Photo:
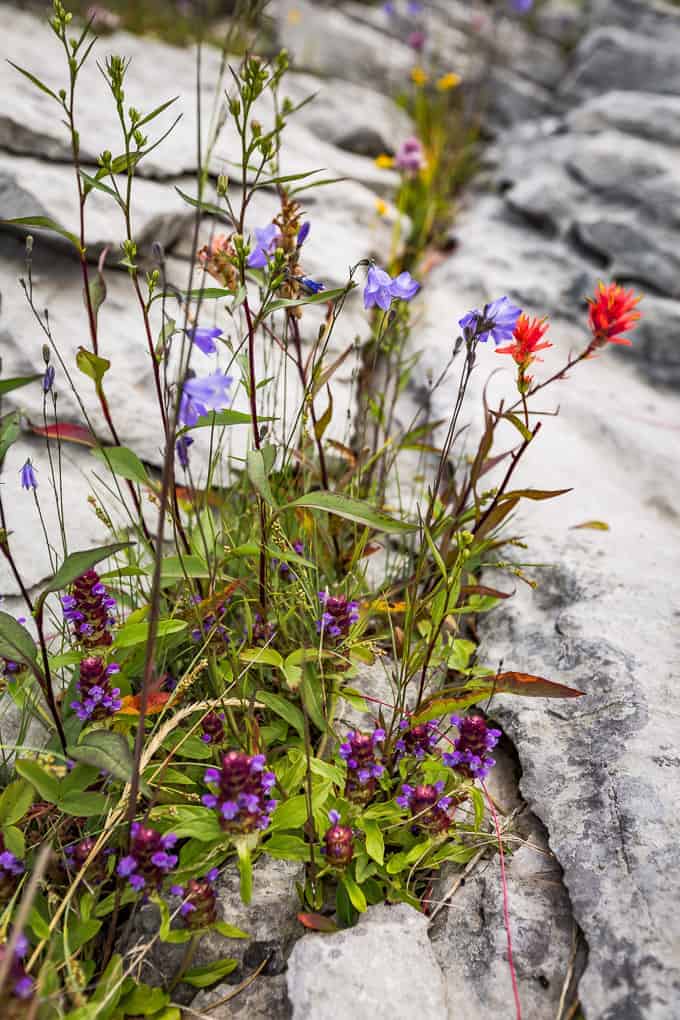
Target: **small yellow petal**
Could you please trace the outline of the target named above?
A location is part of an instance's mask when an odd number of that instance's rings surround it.
[[[387,215],[388,210],[388,206],[386,202],[382,199],[378,198],[375,203],[376,209],[377,214],[382,217]]]
[[[418,86],[422,86],[430,79],[427,73],[421,66],[415,66],[411,71],[411,80]]]
[[[454,72],[449,72],[437,80],[436,86],[439,91],[446,91],[455,88],[462,82],[462,77]]]
[[[380,154],[375,160],[375,165],[380,168],[391,168],[394,164],[394,158],[386,154]]]

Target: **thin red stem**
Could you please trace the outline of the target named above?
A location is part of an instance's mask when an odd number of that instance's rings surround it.
[[[516,972],[513,957],[508,894],[503,844],[499,821],[493,801],[484,782],[481,782],[482,788],[486,797],[490,812],[492,816],[498,842],[503,900],[504,923],[507,942],[508,960],[516,1012],[516,1020],[522,1020],[522,1014]]]

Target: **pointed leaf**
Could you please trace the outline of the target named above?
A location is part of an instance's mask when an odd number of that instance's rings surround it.
[[[105,771],[125,782],[129,781],[132,775],[133,765],[133,757],[126,738],[122,734],[107,730],[90,730],[84,734],[78,744],[68,746],[67,751],[68,755],[75,760]]]
[[[78,424],[73,423],[61,422],[45,426],[35,425],[29,422],[29,426],[32,432],[48,439],[73,442],[92,447],[97,446],[97,440],[88,428]]]
[[[21,217],[4,220],[5,223],[22,226],[31,226],[50,230],[69,240],[80,253],[81,249],[80,242],[78,237],[64,228],[60,226],[57,222],[46,216],[35,216]]]
[[[94,381],[97,393],[101,392],[102,381],[104,376],[111,366],[111,363],[108,359],[102,358],[87,350],[81,346],[78,350],[76,356],[76,362],[77,366],[81,372]]]
[[[544,500],[554,498],[572,491],[571,487],[558,490],[546,490],[526,489],[516,490],[504,493],[498,500],[515,500],[519,498],[523,498],[533,500]]]
[[[266,466],[263,454],[261,450],[249,449],[246,456],[247,472],[251,482],[257,491],[268,504],[273,507],[277,505],[270,487]]]
[[[322,490],[306,494],[288,504],[284,509],[296,507],[304,507],[324,511],[339,516],[375,530],[387,533],[406,533],[415,530],[415,526],[407,522],[397,520],[362,501]]]
[[[88,570],[100,562],[131,546],[133,542],[122,542],[87,550],[79,551],[68,555],[57,572],[44,587],[39,597],[38,603],[42,604],[47,594],[51,592],[55,592],[65,588]]]
[[[261,702],[277,715],[284,719],[298,732],[300,736],[304,736],[304,717],[299,708],[285,697],[266,691],[258,691],[256,695],[257,700]]]
[[[597,520],[589,520],[577,525],[572,526],[571,530],[588,529],[592,530],[609,531],[611,527],[605,522]]]
[[[365,820],[361,823],[365,834],[366,850],[370,857],[380,865],[384,864],[384,840],[382,831],[376,820]]]
[[[42,377],[40,373],[37,373],[29,376],[18,377],[0,380],[0,396],[9,393],[15,389],[23,387]]]
[[[496,693],[504,693],[515,694],[527,697],[567,698],[574,698],[584,696],[585,692],[538,676],[512,671],[508,671],[489,678],[492,690]]]
[[[298,921],[310,930],[328,933],[334,933],[338,931],[337,925],[332,918],[315,912],[309,912],[307,913],[298,913],[297,916]]]
[[[119,629],[115,638],[115,648],[127,648],[146,642],[149,634],[149,623],[146,621],[138,623],[128,623]],[[185,630],[188,625],[186,621],[178,619],[166,619],[158,622],[156,635],[158,639],[171,636]]]
[[[12,616],[0,610],[0,655],[8,659],[28,664],[37,664],[38,658],[38,649],[29,631]]]
[[[115,446],[113,447],[100,447],[92,450],[92,455],[107,464],[114,474],[123,478],[146,486],[150,486],[150,480],[144,465],[136,454],[126,446]]]
[[[20,435],[20,418],[18,412],[13,412],[0,419],[0,466],[1,466],[7,451]]]
[[[229,974],[233,972],[238,965],[238,960],[229,958],[223,958],[212,963],[192,968],[185,972],[181,980],[196,988],[205,988],[216,983]]]

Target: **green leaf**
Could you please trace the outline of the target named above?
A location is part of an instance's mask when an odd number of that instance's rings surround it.
[[[291,308],[305,305],[326,303],[337,299],[343,296],[347,293],[347,286],[330,290],[324,290],[317,293],[294,299],[278,299],[267,304],[260,314],[269,315],[278,310]]]
[[[30,783],[22,780],[15,780],[7,786],[0,797],[0,827],[10,826],[22,819],[34,801],[34,789]]]
[[[226,427],[245,424],[250,425],[252,421],[251,415],[247,413],[228,409],[218,412],[210,412],[206,415],[199,417],[195,425],[189,427],[186,431],[190,431],[194,429],[210,427]],[[258,418],[258,422],[276,420],[271,418]]]
[[[530,442],[533,438],[533,433],[521,420],[518,416],[510,412],[506,412],[503,417],[513,424],[527,442]]]
[[[170,996],[160,988],[155,988],[143,983],[136,984],[134,988],[120,1000],[120,1007],[126,1016],[150,1016],[166,1006],[170,1001]]]
[[[467,669],[469,664],[470,659],[476,648],[476,643],[463,639],[455,639],[451,648],[447,661],[447,665],[449,669],[454,669],[458,671],[463,671]]]
[[[196,988],[204,988],[214,984],[232,972],[238,965],[238,961],[230,958],[223,958],[212,963],[205,965],[192,968],[185,973],[182,979],[185,982]]]
[[[250,904],[252,897],[253,874],[252,861],[250,850],[247,839],[242,837],[234,840],[237,849],[240,880],[240,890],[241,900],[246,906]]]
[[[41,377],[40,372],[29,376],[17,377],[1,380],[0,381],[0,396],[4,395],[14,390],[27,385]]]
[[[365,896],[363,892],[349,873],[345,872],[342,877],[341,881],[354,908],[361,913],[365,912],[367,908],[367,904]]]
[[[209,568],[203,559],[197,555],[188,554],[180,556],[174,556],[163,559],[161,563],[161,580],[182,580],[186,578],[209,578],[211,574]],[[149,567],[149,573],[153,573],[154,567]]]
[[[248,933],[239,928],[222,921],[217,921],[211,927],[225,938],[238,939],[247,939],[250,937]]]
[[[190,837],[204,843],[217,841],[224,838],[224,833],[221,828],[215,812],[203,806],[172,805],[170,810],[166,805],[152,810],[151,815],[154,819],[169,819],[171,824],[171,831],[181,838]]]
[[[103,377],[110,368],[112,363],[109,360],[102,358],[80,346],[76,355],[76,362],[77,366],[81,372],[94,381],[97,393],[101,395]]]
[[[115,643],[116,648],[126,648],[145,643],[148,637],[150,624],[146,621],[138,623],[130,623],[123,626],[116,634]],[[159,620],[157,627],[157,639],[171,636],[184,631],[188,625],[186,621],[175,619]]]
[[[322,490],[303,495],[283,508],[303,507],[321,510],[344,518],[373,529],[387,533],[406,533],[415,530],[415,525],[402,521],[397,520],[362,501]]]
[[[41,606],[48,593],[60,590],[65,588],[88,570],[103,560],[131,546],[133,542],[120,542],[87,550],[78,551],[67,556],[58,570],[43,589],[37,603]]]
[[[105,813],[108,806],[108,799],[105,795],[95,792],[68,792],[60,798],[58,804],[59,808],[66,813],[75,817],[94,817]]]
[[[263,845],[263,849],[269,854],[277,859],[310,861],[310,845],[298,836],[283,834],[275,834]]]
[[[83,734],[78,744],[67,746],[67,754],[75,760],[107,772],[125,782],[129,782],[132,776],[133,766],[133,757],[126,738],[122,734],[107,730],[91,730]]]
[[[60,785],[58,780],[43,769],[37,762],[27,759],[18,759],[15,764],[16,771],[25,779],[32,784],[42,799],[50,803],[58,804],[60,795]]]
[[[2,828],[2,836],[4,840],[5,847],[18,858],[23,859],[25,852],[25,839],[23,831],[14,825],[8,825]]]
[[[249,449],[246,456],[247,473],[250,480],[257,491],[268,504],[273,507],[277,505],[270,487],[264,457],[261,450]]]
[[[75,235],[59,225],[57,222],[46,216],[29,216],[9,219],[2,221],[13,225],[28,226],[33,226],[50,230],[69,240],[80,253],[82,251],[79,238]]]
[[[217,217],[222,221],[225,221],[231,224],[231,219],[226,210],[216,205],[216,204],[193,198],[182,191],[178,186],[174,188],[186,203],[192,206]]]
[[[308,817],[308,810],[307,799],[305,795],[297,795],[279,803],[272,816],[271,827],[271,831],[283,829],[297,829],[301,827]]]
[[[323,732],[328,728],[323,708],[321,680],[317,672],[308,664],[305,668],[300,691],[303,703],[309,716],[317,727]]]
[[[13,617],[5,612],[0,611],[0,655],[11,660],[18,660],[23,663],[37,665],[38,649],[28,630]]]
[[[256,699],[264,704],[272,711],[284,719],[298,732],[300,736],[304,736],[304,717],[299,708],[286,698],[280,695],[261,690],[256,693]]]
[[[128,480],[137,482],[146,486],[151,484],[145,467],[136,454],[128,448],[123,446],[117,447],[99,447],[91,450],[92,455],[107,464],[114,474]]]
[[[16,64],[12,61],[8,59],[8,63],[23,75],[41,91],[52,98],[61,106],[61,101],[57,95],[44,83],[29,71]]]
[[[345,770],[314,757],[310,759],[310,768],[312,772],[330,781],[335,785],[339,787],[344,786],[345,780]]]
[[[180,98],[176,96],[164,102],[158,106],[148,114],[142,118],[136,123],[136,127],[140,128],[144,125],[149,123],[173,104]]]
[[[243,661],[256,664],[270,665],[278,668],[282,668],[284,663],[283,657],[274,649],[266,647],[244,648],[239,654],[239,658]]]
[[[20,419],[19,412],[13,412],[0,419],[0,465],[1,465],[8,450],[20,435]]]
[[[366,820],[361,824],[365,834],[366,850],[370,857],[380,865],[384,864],[384,840],[382,832],[377,822],[373,820]]]

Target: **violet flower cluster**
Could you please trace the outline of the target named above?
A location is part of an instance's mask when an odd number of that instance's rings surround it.
[[[395,157],[395,166],[399,169],[412,174],[418,173],[426,166],[427,162],[426,156],[422,144],[418,138],[414,136],[410,136],[403,141],[398,148]]]
[[[443,762],[466,777],[483,780],[495,764],[495,760],[487,754],[496,746],[501,735],[501,730],[488,728],[484,719],[478,716],[461,717],[453,715],[450,722],[459,729],[459,734],[454,743],[454,751],[442,754]]]
[[[451,807],[456,803],[455,799],[449,796],[441,796],[446,784],[441,780],[431,785],[423,785],[413,786],[406,784],[402,784],[401,793],[395,799],[399,806],[410,811],[415,823],[415,829],[424,829],[434,832],[442,832],[447,830],[453,823]]]
[[[340,745],[339,754],[347,764],[347,775],[344,795],[349,799],[359,803],[368,803],[376,791],[377,780],[384,774],[384,765],[377,758],[376,752],[385,739],[385,730],[377,727],[371,734],[358,731],[351,731],[347,734],[345,742]]]
[[[182,897],[183,901],[180,908],[180,914],[184,921],[187,928],[194,931],[208,927],[217,921],[216,895],[214,888],[214,884],[219,874],[218,868],[213,868],[202,878],[191,878],[186,886],[174,885],[170,887],[170,891],[173,895]]]
[[[215,745],[219,745],[223,743],[225,739],[225,714],[211,711],[203,718],[201,723],[202,733],[200,739],[205,743]]]
[[[353,831],[351,827],[340,824],[341,817],[339,812],[334,809],[327,814],[331,825],[323,836],[323,844],[321,848],[321,852],[331,866],[341,869],[346,867],[352,861],[354,853],[353,838]]]
[[[318,592],[319,601],[324,608],[320,618],[316,622],[316,631],[337,640],[347,636],[352,625],[358,621],[359,617],[358,601],[349,600],[343,596],[331,596],[326,592]]]
[[[440,726],[436,720],[410,727],[407,720],[402,720],[399,724],[400,736],[395,742],[396,759],[400,760],[405,754],[412,755],[419,761],[434,750],[439,738],[438,730]]]
[[[131,887],[137,892],[144,890],[158,890],[166,877],[178,864],[178,855],[167,852],[174,848],[178,837],[171,833],[162,835],[154,829],[135,822],[131,827],[130,853],[119,860],[116,872],[120,877],[127,878]]]
[[[98,720],[115,714],[121,709],[120,689],[111,685],[110,677],[119,672],[120,668],[115,662],[106,666],[100,657],[90,656],[81,661],[76,687],[81,699],[71,702],[71,706],[80,721],[84,722]]]
[[[201,798],[206,807],[217,809],[221,828],[232,835],[245,834],[266,829],[270,822],[271,814],[278,802],[271,798],[271,791],[276,782],[274,773],[266,770],[266,758],[264,754],[250,756],[243,752],[230,751],[222,755],[220,768],[208,768],[204,775],[204,780],[212,790]]]
[[[364,307],[367,309],[375,306],[387,311],[394,299],[409,301],[420,291],[420,284],[412,278],[411,274],[405,271],[393,278],[384,270],[376,266],[371,266],[368,271],[366,284],[364,290]]]
[[[0,992],[0,1009],[3,1020],[17,1020],[28,1015],[26,1002],[32,998],[35,990],[34,980],[28,975],[22,962],[28,953],[29,947],[28,941],[22,933],[17,940],[7,980],[4,987]],[[0,945],[0,963],[5,959],[7,952],[7,945]]]
[[[70,594],[61,596],[61,602],[65,618],[73,625],[75,638],[86,648],[94,648],[102,646],[109,646],[112,642],[111,628],[115,625],[116,621],[112,614],[117,602],[110,595],[94,569],[90,569],[74,581]]]
[[[2,835],[0,833],[0,902],[6,902],[11,899],[16,890],[18,877],[24,873],[25,867],[22,861],[6,848]]]
[[[69,871],[77,873],[82,869],[87,859],[94,848],[96,842],[93,837],[85,837],[76,843],[72,843],[64,848],[65,862]],[[110,850],[104,850],[91,861],[87,871],[88,876],[91,881],[103,882],[106,876],[105,858],[114,851]]]
[[[514,330],[521,313],[521,309],[513,304],[506,295],[486,305],[482,310],[473,309],[458,321],[463,331],[464,338],[469,341],[474,340],[485,343],[490,337],[496,345],[512,340]]]

